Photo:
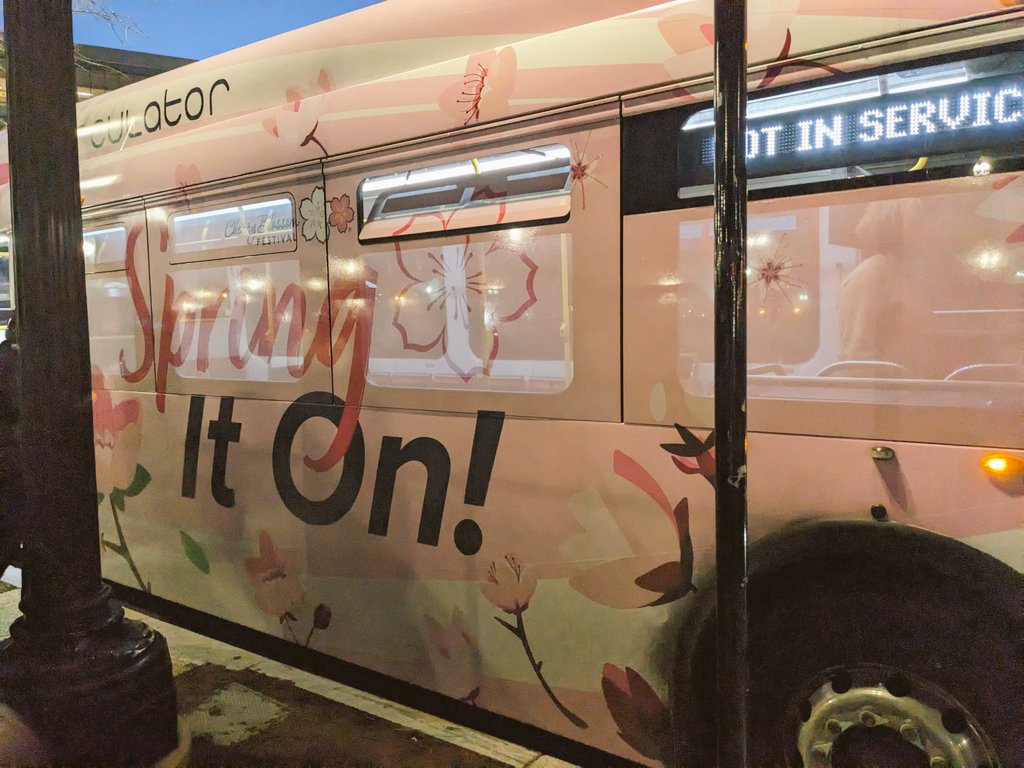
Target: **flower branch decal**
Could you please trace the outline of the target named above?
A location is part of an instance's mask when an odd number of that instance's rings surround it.
[[[349,194],[344,194],[339,197],[332,198],[330,202],[330,212],[328,222],[331,227],[337,229],[339,234],[344,234],[351,228],[349,226],[355,217],[355,213],[352,207]]]
[[[508,110],[509,99],[515,86],[517,71],[516,53],[512,47],[506,47],[498,51],[492,50],[473,55],[468,59],[465,71],[460,81],[452,84],[442,92],[438,102],[443,111],[460,120],[463,125],[500,116]]]
[[[99,368],[94,366],[92,370],[94,443],[98,506],[105,500],[109,501],[118,541],[110,541],[100,532],[100,549],[115,553],[125,561],[141,590],[152,593],[151,582],[144,580],[132,553],[125,534],[121,516],[127,509],[127,500],[139,496],[149,485],[152,479],[148,470],[137,461],[142,442],[141,422],[142,418],[140,402],[134,398],[123,400],[115,404]],[[209,561],[201,545],[184,531],[179,531],[184,553],[191,563],[202,572],[208,574],[210,570]]]
[[[671,722],[669,710],[646,681],[634,670],[628,667],[622,668],[609,663],[603,666],[602,689],[608,709],[616,724],[620,738],[638,752],[646,757],[669,764],[672,757]]]
[[[450,621],[439,621],[429,615],[424,616],[429,643],[429,651],[437,666],[443,669],[443,676],[437,681],[441,692],[476,707],[480,691],[480,657],[477,637],[468,629],[462,612],[457,606],[452,609]]]
[[[680,11],[662,16],[657,23],[658,30],[675,54],[664,61],[664,66],[673,79],[683,79],[704,61],[715,40],[713,16],[706,13],[694,12],[685,5]],[[748,60],[753,62],[773,60],[781,49],[786,51],[785,42],[790,28],[797,16],[801,0],[773,0],[771,12],[752,14],[748,21]]]
[[[101,547],[118,555],[127,563],[140,589],[151,593],[151,584],[144,580],[131,552],[125,536],[120,514],[126,511],[127,499],[137,497],[150,483],[151,475],[137,460],[142,441],[141,422],[141,407],[138,400],[133,398],[114,403],[111,393],[104,388],[104,379],[99,369],[93,366],[93,417],[98,503],[102,503],[105,498],[109,500],[118,539],[115,543],[108,540],[101,534]]]
[[[304,198],[300,203],[299,211],[302,218],[302,236],[307,241],[316,240],[324,244],[327,239],[327,225],[325,196],[324,189],[316,185],[308,198]]]
[[[311,87],[304,89],[293,86],[288,87],[285,92],[286,104],[272,116],[263,121],[263,128],[274,136],[299,147],[315,144],[326,157],[330,154],[315,135],[326,104],[326,95],[334,89],[328,70],[321,68],[315,82]]]
[[[264,530],[259,533],[259,555],[245,558],[244,567],[254,588],[254,595],[257,606],[266,613],[277,618],[295,643],[309,647],[314,631],[327,629],[331,624],[332,612],[327,604],[319,603],[314,610],[311,625],[304,642],[300,642],[294,626],[300,621],[297,615],[303,605],[305,596],[299,574],[297,553],[293,550],[278,548],[269,533]]]
[[[589,133],[581,149],[575,139],[571,140],[572,147],[570,169],[571,186],[572,190],[580,189],[582,208],[586,210],[586,185],[588,181],[596,182],[606,189],[608,185],[592,173],[602,155],[591,158],[587,157],[591,135]]]
[[[178,191],[178,200],[191,211],[191,204],[188,192],[188,188],[193,185],[200,183],[201,179],[201,175],[198,166],[194,164],[180,164],[176,166],[174,177],[175,186]]]
[[[703,441],[690,430],[676,423],[675,428],[682,439],[682,443],[665,443],[660,446],[672,455],[672,460],[678,469],[685,474],[701,474],[714,488],[716,475],[715,440],[715,434],[712,430]]]
[[[579,728],[587,728],[589,724],[562,704],[546,680],[542,672],[542,662],[536,659],[527,636],[523,615],[528,608],[537,586],[536,576],[525,569],[513,554],[507,554],[503,562],[492,562],[488,574],[488,580],[481,585],[481,590],[486,598],[499,609],[515,618],[515,624],[499,616],[494,617],[498,622],[512,633],[522,644],[528,660],[545,692],[561,713],[571,722]]]
[[[259,533],[259,552],[257,556],[244,558],[244,567],[254,588],[254,596],[257,606],[266,613],[277,618],[295,643],[308,647],[315,631],[328,628],[331,622],[332,614],[330,607],[324,603],[318,604],[314,610],[311,626],[304,643],[300,642],[294,626],[300,621],[297,615],[304,602],[305,596],[299,574],[297,553],[293,550],[278,548],[269,533],[264,530]]]
[[[405,350],[425,352],[440,348],[451,370],[466,382],[479,374],[487,375],[499,352],[499,326],[519,320],[537,303],[537,296],[534,285],[539,267],[524,251],[511,250],[492,240],[489,244],[471,243],[468,235],[462,243],[404,253],[400,244],[395,244],[398,267],[408,281],[396,298],[392,325],[399,332]],[[476,312],[489,343],[482,357],[471,346],[470,322]]]

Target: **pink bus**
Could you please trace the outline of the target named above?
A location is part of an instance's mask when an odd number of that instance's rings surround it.
[[[586,763],[714,764],[714,523],[711,1],[391,0],[81,102],[78,109],[103,571],[137,605],[158,605],[313,669],[396,688],[466,722],[487,722]],[[1012,766],[1022,757],[1021,593],[1024,546],[1024,8],[1010,0],[751,0],[749,33],[749,267],[750,757],[755,766]]]

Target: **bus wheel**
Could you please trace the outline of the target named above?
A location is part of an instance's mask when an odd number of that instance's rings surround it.
[[[1021,593],[1019,575],[997,587],[950,576],[948,563],[904,554],[903,558],[851,561],[844,556],[786,569],[750,591],[749,765],[801,768],[989,768],[1017,766],[1024,732],[1020,716],[1024,702],[1017,599]]]
[[[876,665],[854,665],[826,671],[816,690],[798,704],[798,721],[790,725],[797,734],[791,757],[799,757],[804,768],[857,768],[868,764],[891,768],[940,768],[990,766],[996,762],[995,748],[979,723],[945,692],[898,669]]]

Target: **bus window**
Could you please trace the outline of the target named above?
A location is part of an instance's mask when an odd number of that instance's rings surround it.
[[[572,269],[572,234],[532,229],[511,229],[477,236],[463,236],[436,243],[403,243],[400,247],[366,254],[365,263],[377,273],[378,289],[386,304],[376,314],[367,382],[378,387],[469,390],[550,394],[566,390],[573,379],[572,316],[567,278]]]
[[[299,392],[330,389],[331,371],[317,345],[329,342],[331,327],[326,257],[326,227],[323,178],[318,167],[281,172],[259,180],[205,189],[183,200],[180,194],[146,208],[150,242],[161,244],[151,252],[154,318],[164,336],[155,342],[156,389],[158,394],[206,394],[275,399],[291,399]]]
[[[864,437],[900,431],[899,439],[968,443],[983,433],[1004,435],[1008,445],[1021,440],[1014,421],[1024,390],[1019,344],[1024,335],[1024,312],[1020,300],[1024,277],[1024,248],[1016,238],[1024,179],[1014,176],[966,177],[887,188],[871,188],[752,202],[748,238],[748,351],[751,429]],[[688,210],[628,218],[625,233],[627,252],[626,328],[628,413],[638,420],[650,420],[643,391],[668,378],[689,420],[710,425],[713,387],[713,237],[710,211]],[[675,361],[674,370],[657,372],[667,359]],[[644,261],[630,261],[629,252],[644,252]],[[870,408],[857,417],[856,408]]]
[[[296,247],[294,205],[291,196],[276,195],[267,198],[207,207],[196,211],[190,210],[173,214],[169,219],[171,264],[187,263],[195,260],[287,252],[294,251]]]
[[[328,200],[334,212],[328,244],[332,287],[366,285],[373,293],[372,333],[367,357],[365,406],[461,414],[491,409],[526,417],[612,421],[621,419],[618,342],[620,338],[618,176],[619,131],[616,124],[595,121],[586,128],[560,133],[550,127],[545,139],[519,148],[506,138],[481,150],[451,146],[451,139],[420,149],[418,163],[407,155],[378,157],[376,169],[368,172],[340,161],[325,168]],[[424,184],[456,185],[467,205],[450,207],[418,196]],[[335,384],[351,381],[345,359],[335,362]],[[570,164],[587,163],[590,175],[573,181],[569,172]],[[349,212],[349,201],[363,198],[362,212]],[[367,233],[387,234],[365,243]],[[335,302],[344,297],[332,288]],[[344,387],[335,393],[345,399]]]
[[[98,271],[121,270],[125,269],[125,256],[127,241],[127,229],[122,225],[117,225],[83,232],[83,255],[87,273]]]
[[[13,309],[13,278],[11,266],[10,251],[10,238],[5,235],[0,235],[0,311],[7,311]]]
[[[132,390],[146,390],[152,387],[152,377],[144,372],[146,356],[147,336],[152,333],[152,325],[147,313],[138,311],[138,301],[145,293],[148,282],[147,242],[144,233],[144,213],[140,204],[136,203],[130,209],[122,208],[115,215],[110,212],[86,212],[83,223],[83,253],[85,268],[85,285],[90,333],[90,359],[93,370],[101,374],[105,387]],[[130,381],[123,376],[123,371],[142,372],[142,376],[129,375]]]
[[[750,171],[762,186],[748,205],[748,380],[750,429],[774,432],[963,444],[1020,444],[1019,405],[1024,395],[1019,339],[1024,338],[1024,237],[1020,91],[1024,54],[1010,51],[979,58],[908,69],[752,99],[747,151]],[[640,150],[626,151],[630,176],[678,183],[679,195],[656,197],[639,190],[624,199],[624,315],[625,409],[627,421],[656,422],[671,418],[696,427],[713,423],[713,211],[701,204],[708,169],[706,109],[683,109],[655,120],[641,114],[626,130],[626,146],[642,144],[644,130],[675,134],[680,177],[671,180]],[[869,183],[874,174],[886,183]]]
[[[570,151],[565,145],[552,144],[537,147],[368,178],[359,184],[360,241],[367,242],[379,239],[457,231],[494,225],[495,219],[504,224],[566,220],[569,214],[571,192]]]

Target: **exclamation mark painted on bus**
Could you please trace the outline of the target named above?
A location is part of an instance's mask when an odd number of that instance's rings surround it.
[[[498,411],[478,411],[465,492],[464,503],[475,506],[484,506],[502,430],[505,413]],[[480,527],[474,520],[464,519],[456,525],[454,533],[455,545],[461,553],[468,556],[478,553],[482,545],[482,532]]]

